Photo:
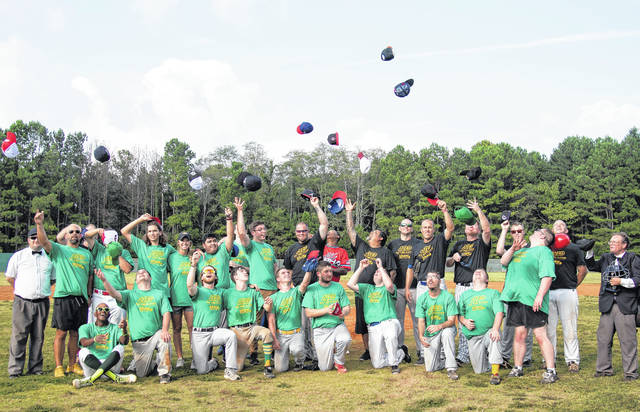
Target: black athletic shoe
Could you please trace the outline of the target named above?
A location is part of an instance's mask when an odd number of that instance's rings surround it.
[[[409,353],[408,349],[406,345],[402,345],[401,348],[401,349],[404,353],[404,359],[403,359],[405,363],[411,363],[411,357]]]
[[[359,360],[362,361],[370,360],[370,355],[369,350],[367,350],[360,356]]]
[[[396,364],[395,366],[391,366],[391,373],[394,375],[401,373],[400,372],[399,368]]]
[[[424,365],[424,358],[421,356],[419,356],[415,363],[415,365]]]
[[[304,370],[305,368],[305,367],[304,363],[296,363],[293,369],[294,372],[298,372]]]
[[[249,356],[250,362],[250,364],[255,366],[260,364],[260,360],[259,362],[257,353],[251,353],[250,358]]]
[[[304,366],[304,370],[313,371],[318,371],[319,369],[319,367],[317,361],[313,361],[311,364]]]
[[[271,367],[265,367],[264,369],[264,373],[265,377],[270,379],[275,378],[275,376],[273,372],[273,368]]]
[[[523,367],[527,368],[532,366],[533,362],[532,360],[525,360],[523,363]]]

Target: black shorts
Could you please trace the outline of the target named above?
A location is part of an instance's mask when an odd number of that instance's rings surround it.
[[[546,326],[548,322],[548,314],[540,310],[536,312],[534,312],[531,306],[525,305],[519,302],[507,302],[508,306],[506,324],[508,326],[515,327],[522,326],[533,329]]]
[[[88,315],[88,307],[87,300],[82,296],[65,296],[67,297],[54,298],[54,306],[52,320],[52,327],[58,329],[66,331],[77,331],[82,325],[87,323]]]
[[[367,324],[365,320],[363,308],[363,300],[357,296],[355,298],[356,307],[356,311],[355,334],[368,334],[368,329]]]

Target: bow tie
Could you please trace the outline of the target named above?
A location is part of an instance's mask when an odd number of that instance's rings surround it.
[[[42,255],[42,251],[32,251],[32,255]]]

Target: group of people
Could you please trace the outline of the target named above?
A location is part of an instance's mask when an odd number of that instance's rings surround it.
[[[238,380],[246,362],[259,366],[258,340],[262,345],[265,378],[293,369],[347,372],[345,361],[352,337],[344,321],[353,308],[339,279],[351,270],[348,252],[337,245],[341,235],[330,226],[317,197],[310,198],[320,226],[314,234],[303,221],[295,226],[296,242],[286,250],[282,267],[278,266],[273,247],[267,243],[267,225],[258,220],[245,227],[243,199],[234,199],[236,219],[231,208],[225,208],[226,236],[221,239],[210,233],[203,235],[200,249],[187,231],[179,234],[175,248],[168,244],[160,220],[146,213],[120,230],[138,259],[134,287],[128,290],[124,275],[135,268],[131,253],[122,247],[116,231],[70,224],[50,242],[44,228],[44,213],[39,211],[34,216],[35,227],[27,233],[28,246],[12,255],[5,275],[14,288],[13,321],[8,373],[12,379],[23,374],[29,340],[28,374],[42,374],[42,348],[52,286],[55,282],[53,310],[55,377],[73,373],[84,376],[73,381],[74,388],[93,385],[100,377],[127,384],[157,372],[161,384],[171,382],[173,340],[177,368],[185,367],[181,329],[186,321],[192,353],[191,368],[201,375],[218,369],[222,355],[225,379]],[[590,269],[602,272],[596,377],[612,375],[611,347],[616,331],[621,342],[624,380],[637,380],[636,318],[640,280],[640,260],[627,250],[630,239],[622,232],[612,234],[609,251],[596,262],[590,249],[586,254],[574,243],[559,246],[558,235],[569,233],[566,224],[558,219],[551,229],[537,228],[527,239],[524,224],[504,219],[495,250],[507,272],[502,292],[488,288],[487,264],[491,248],[490,224],[475,198],[466,205],[478,218],[465,224],[465,236],[448,252],[455,225],[444,200],[434,202],[444,217],[444,231],[438,232],[432,219],[421,221],[421,238],[413,238],[413,222],[407,218],[399,222],[400,237],[387,244],[387,233],[375,228],[364,240],[355,231],[353,202],[345,200],[346,231],[355,255],[355,267],[346,287],[355,292],[355,333],[361,335],[365,350],[359,360],[370,360],[374,368],[389,367],[392,374],[400,373],[399,363],[413,361],[405,342],[404,318],[408,306],[418,358],[414,362],[431,372],[445,369],[449,379],[458,380],[457,368],[469,362],[475,373],[489,373],[491,385],[501,383],[500,367],[511,369],[507,376],[518,378],[531,363],[532,341],[536,337],[543,359],[542,383],[556,382],[556,328],[561,320],[564,337],[564,357],[569,372],[579,372],[580,358],[577,330],[578,298],[576,289]],[[444,281],[445,266],[454,267],[455,293],[449,292]],[[134,358],[124,375],[124,348],[131,341]],[[133,233],[138,225],[147,222],[142,239]],[[67,369],[63,366],[65,343],[68,356]],[[512,245],[505,245],[510,232]]]

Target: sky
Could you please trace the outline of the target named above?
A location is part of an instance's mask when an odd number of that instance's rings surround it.
[[[0,127],[7,128],[17,120],[38,121],[51,130],[87,133],[90,145],[103,144],[113,153],[119,149],[147,148],[162,153],[164,145],[172,137],[188,143],[199,158],[226,144],[240,146],[252,140],[263,145],[269,157],[280,159],[291,150],[308,150],[325,143],[329,133],[340,133],[340,145],[352,150],[391,149],[399,144],[415,152],[434,143],[447,147],[468,150],[478,141],[504,142],[549,155],[566,136],[623,138],[632,127],[640,127],[640,29],[637,24],[640,2],[632,1],[410,1],[202,0],[20,1],[0,0]],[[392,91],[395,85],[411,77],[415,82],[408,97],[398,99]],[[312,123],[315,131],[301,137],[295,127],[304,121]],[[385,62],[379,58],[383,48],[392,45],[396,59]]]

